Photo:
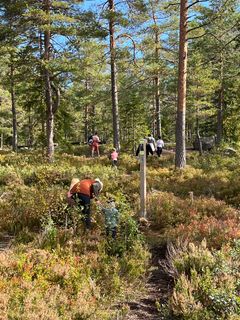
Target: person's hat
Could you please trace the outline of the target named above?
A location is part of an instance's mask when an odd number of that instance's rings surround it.
[[[100,190],[98,191],[102,191],[103,187],[103,184],[99,178],[96,178],[95,181],[99,183],[100,187]]]
[[[71,182],[69,190],[71,190],[75,184],[79,182],[80,180],[77,178],[73,178]]]
[[[116,151],[116,148],[112,148],[112,151]]]

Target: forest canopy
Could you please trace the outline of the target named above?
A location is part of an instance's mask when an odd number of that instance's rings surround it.
[[[239,142],[239,99],[239,4],[237,0],[186,1],[177,2],[166,0],[134,0],[118,3],[113,0],[84,2],[80,1],[20,0],[0,0],[0,46],[1,58],[0,67],[1,79],[0,84],[1,148],[11,146],[16,152],[19,146],[47,148],[47,155],[51,158],[54,152],[54,144],[67,145],[75,142],[84,143],[96,129],[103,140],[114,145],[117,149],[124,148],[132,151],[139,138],[151,132],[156,136],[162,135],[166,141],[175,143],[176,110],[182,108],[179,100],[181,87],[179,81],[180,73],[186,74],[185,104],[184,119],[176,120],[185,123],[176,130],[183,131],[179,137],[191,146],[197,136],[215,136],[218,144],[225,142],[237,146]],[[187,49],[185,71],[181,71],[181,44]],[[186,17],[185,30],[181,30],[180,19]],[[186,33],[182,39],[181,31]]]

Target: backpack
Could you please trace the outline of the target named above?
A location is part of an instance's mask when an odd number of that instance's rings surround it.
[[[93,139],[93,135],[91,134],[88,138],[87,144],[90,145],[91,145],[93,141],[92,137]]]
[[[91,146],[93,142],[93,139],[89,139],[88,141],[88,145]]]
[[[154,138],[152,137],[148,137],[147,139],[147,143],[154,143]]]

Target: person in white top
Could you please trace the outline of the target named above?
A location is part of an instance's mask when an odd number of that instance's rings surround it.
[[[160,157],[162,153],[162,150],[164,146],[164,142],[161,137],[162,136],[158,136],[158,139],[156,143],[157,150],[156,150],[158,157]]]
[[[150,152],[153,156],[153,154],[155,151],[155,139],[152,134],[149,134],[148,138],[147,139],[147,150],[148,148]]]

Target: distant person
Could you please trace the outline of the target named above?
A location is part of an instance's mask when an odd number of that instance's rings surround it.
[[[90,146],[92,145],[93,139],[92,140],[93,135],[91,134],[88,138],[87,144]]]
[[[116,148],[113,148],[112,150],[109,158],[112,160],[112,165],[115,167],[117,167],[118,159],[118,155],[119,155],[117,151],[116,152]]]
[[[92,146],[93,140],[92,139],[93,135],[91,134],[88,138],[87,143],[90,148],[90,152],[92,155]]]
[[[103,205],[99,202],[98,203],[104,215],[105,220],[105,224],[106,232],[107,237],[111,236],[114,239],[116,239],[118,223],[119,223],[119,215],[120,215],[115,203],[114,199],[110,198],[109,198],[105,206]]]
[[[156,148],[155,143],[155,139],[152,134],[149,134],[147,140],[147,149],[149,149],[149,154],[150,152],[153,156],[153,152],[154,153]]]
[[[157,149],[156,151],[159,158],[161,156],[164,145],[164,141],[162,140],[161,136],[158,136],[158,139],[156,143]]]
[[[83,213],[83,220],[85,223],[85,228],[90,230],[91,226],[91,218],[90,205],[91,199],[96,198],[98,197],[103,188],[103,183],[98,179],[100,178],[92,179],[87,178],[80,181],[79,179],[73,178],[71,184],[69,191],[67,195],[68,199],[68,202],[72,205],[74,204],[79,206],[80,211]]]
[[[138,147],[136,151],[136,157],[138,157],[138,156],[141,150],[142,152],[144,149],[143,144],[140,143],[138,146]]]
[[[97,132],[96,131],[92,137],[92,142],[91,146],[92,152],[92,157],[94,157],[94,154],[96,151],[98,158],[100,155],[99,151],[100,139]]]
[[[154,152],[152,146],[151,146],[149,142],[148,144],[148,138],[144,138],[146,141],[146,156],[149,156],[149,154],[153,155]],[[142,152],[143,150],[143,144],[139,144],[137,149],[136,152],[136,156],[138,156],[141,150]]]

